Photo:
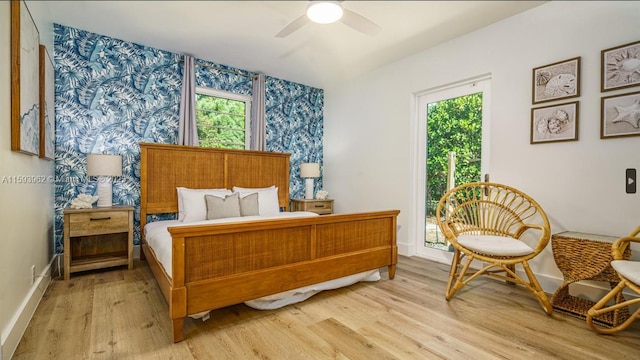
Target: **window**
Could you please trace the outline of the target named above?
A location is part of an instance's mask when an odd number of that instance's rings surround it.
[[[199,146],[206,147],[237,149],[249,149],[250,145],[250,98],[249,96],[230,93],[208,88],[196,87],[196,118]]]

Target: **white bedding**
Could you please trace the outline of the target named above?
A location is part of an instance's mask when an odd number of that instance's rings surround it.
[[[209,224],[220,224],[232,222],[245,222],[259,220],[294,218],[320,216],[316,213],[299,211],[301,212],[281,212],[277,215],[269,216],[246,216],[238,218],[226,218],[186,223],[176,220],[159,221],[146,224],[144,228],[145,239],[154,252],[158,260],[168,275],[172,276],[171,236],[167,229],[173,227]],[[353,284],[360,281],[376,281],[381,278],[377,269],[316,284],[245,302],[247,305],[257,309],[274,309],[305,300],[323,290],[335,289]],[[204,312],[193,317],[201,317],[208,318]]]

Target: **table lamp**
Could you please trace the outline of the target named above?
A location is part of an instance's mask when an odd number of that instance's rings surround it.
[[[302,163],[300,166],[300,173],[302,178],[305,178],[305,199],[314,199],[314,178],[320,177],[320,170],[319,163]]]
[[[96,154],[87,154],[87,176],[98,176],[98,181],[97,192],[98,198],[97,207],[107,207],[112,206],[112,176],[122,176],[122,159],[120,155]]]

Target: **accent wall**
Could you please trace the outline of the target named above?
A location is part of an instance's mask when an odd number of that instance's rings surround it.
[[[139,142],[176,143],[178,128],[179,108],[183,68],[182,55],[124,41],[54,23],[54,60],[56,71],[56,121],[55,248],[57,254],[62,252],[63,211],[78,194],[96,194],[96,181],[86,176],[86,154],[95,153],[121,154],[123,161],[123,174],[113,182],[113,203],[135,206],[134,244],[140,244],[139,213],[140,196],[139,181]],[[291,153],[291,173],[290,197],[303,197],[304,185],[299,175],[299,164],[305,162],[322,162],[323,146],[323,118],[324,90],[267,76],[265,93],[266,111],[266,142],[268,151]],[[252,92],[251,72],[196,59],[196,85],[250,96]],[[322,178],[316,182],[316,190],[322,188]]]

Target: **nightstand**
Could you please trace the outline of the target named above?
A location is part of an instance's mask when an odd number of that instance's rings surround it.
[[[64,210],[64,279],[68,280],[71,273],[117,266],[127,265],[129,269],[133,269],[133,206],[112,206],[110,207],[95,207],[88,209],[74,209],[68,208]]]
[[[329,199],[322,200],[318,199],[291,199],[291,211],[306,211],[313,212],[317,213],[321,215],[333,213],[333,201],[335,200]]]

